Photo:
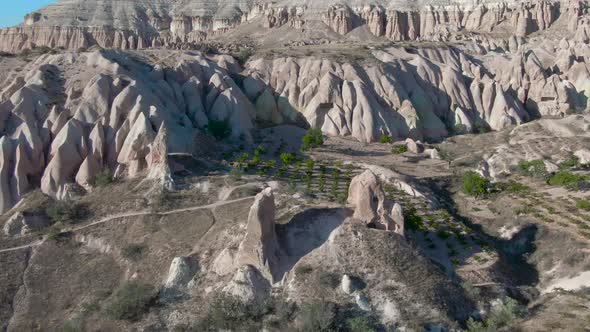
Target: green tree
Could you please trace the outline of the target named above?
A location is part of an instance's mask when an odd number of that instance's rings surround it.
[[[548,179],[548,184],[555,186],[561,186],[567,188],[571,190],[581,190],[584,186],[588,185],[588,176],[574,173],[570,171],[564,170],[560,170],[555,174]]]
[[[281,161],[282,159],[283,164],[287,166],[291,164],[295,161],[295,156],[290,153],[283,153],[280,155]]]
[[[340,169],[336,168],[335,168],[332,173],[332,196],[334,199],[338,197],[338,193],[340,178],[341,173]]]
[[[402,154],[408,151],[408,149],[407,145],[403,144],[405,145],[397,145],[392,148],[392,153],[397,155]]]
[[[488,193],[488,189],[490,185],[490,181],[479,174],[473,171],[469,171],[464,174],[462,179],[463,183],[463,191],[468,195],[478,198],[480,198],[484,196]]]
[[[324,138],[322,133],[321,130],[312,128],[308,130],[306,134],[302,139],[302,150],[307,150],[320,146],[324,144]]]
[[[387,144],[392,143],[393,141],[391,137],[392,136],[386,135],[382,135],[379,140],[380,143]]]
[[[543,160],[535,160],[529,161],[523,160],[519,162],[518,166],[521,173],[526,176],[535,178],[540,179],[546,179],[548,175],[545,164]]]

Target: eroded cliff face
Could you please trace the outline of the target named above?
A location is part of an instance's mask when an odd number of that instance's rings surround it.
[[[164,144],[156,137],[166,137],[168,152],[197,153],[198,138],[211,120],[227,122],[233,139],[248,142],[255,127],[290,124],[321,129],[326,135],[351,137],[363,142],[376,142],[385,134],[395,139],[439,140],[451,134],[501,129],[542,116],[555,116],[587,110],[590,70],[587,64],[590,54],[587,44],[565,39],[558,43],[545,43],[543,48],[529,48],[515,40],[493,46],[516,50],[501,57],[486,55],[478,58],[457,48],[445,47],[412,48],[394,47],[367,52],[374,62],[364,64],[311,56],[298,58],[286,57],[252,59],[243,68],[232,58],[226,55],[207,57],[199,53],[163,51],[124,52],[120,51],[69,52],[53,55],[45,54],[28,63],[17,57],[7,59],[16,63],[4,66],[8,72],[0,88],[0,196],[0,211],[7,211],[30,189],[38,187],[51,196],[65,199],[73,189],[72,182],[87,189],[97,173],[108,168],[118,175],[133,177],[144,174],[157,163],[153,149]]]
[[[385,4],[372,1],[347,1],[337,4],[328,1],[309,4],[304,1],[274,2],[243,0],[231,5],[221,0],[212,0],[201,3],[143,0],[139,4],[128,1],[115,2],[108,0],[81,3],[77,0],[64,0],[25,17],[24,24],[16,27],[0,30],[0,51],[17,53],[22,50],[43,46],[74,50],[95,45],[107,48],[138,49],[163,47],[168,48],[190,48],[207,39],[215,39],[224,33],[238,29],[244,25],[254,26],[259,34],[279,34],[277,28],[284,26],[303,32],[311,22],[323,22],[325,30],[344,35],[363,25],[375,36],[394,41],[445,41],[471,38],[482,33],[492,33],[506,38],[511,35],[523,37],[539,31],[547,30],[557,23],[566,27],[565,33],[575,35],[581,40],[587,39],[586,16],[589,4],[583,0],[549,1],[485,1],[476,5],[463,1],[442,5],[435,1],[421,1],[411,6],[393,1]],[[89,15],[99,9],[100,14]],[[72,12],[73,8],[79,8],[78,12]]]

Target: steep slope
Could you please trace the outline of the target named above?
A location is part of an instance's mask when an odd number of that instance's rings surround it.
[[[360,27],[364,27],[374,36],[393,41],[458,40],[475,38],[482,33],[497,35],[507,38],[511,35],[526,36],[532,33],[549,29],[554,25],[562,26],[561,33],[583,39],[588,37],[586,1],[554,1],[542,0],[530,2],[519,1],[503,2],[492,0],[482,2],[475,5],[468,1],[417,1],[408,3],[404,1],[350,0],[341,2],[329,1],[256,1],[250,0],[228,1],[210,0],[201,2],[152,0],[134,1],[119,1],[107,0],[95,1],[64,0],[27,15],[22,25],[0,31],[0,51],[15,52],[41,46],[72,49],[85,48],[93,45],[125,49],[138,49],[164,46],[177,48],[192,47],[207,39],[223,39],[226,32],[245,30],[250,37],[252,30],[279,43],[285,42],[285,36],[292,40],[307,33],[306,29],[331,31],[325,35],[328,40],[337,40]],[[279,28],[284,26],[292,33],[286,34]]]
[[[503,129],[508,126],[520,124],[538,116],[556,116],[587,109],[587,100],[584,95],[589,71],[585,61],[584,43],[560,42],[558,54],[569,53],[573,59],[565,64],[559,55],[542,63],[537,56],[554,46],[520,50],[513,55],[501,57],[488,53],[481,60],[456,48],[404,48],[394,47],[372,51],[367,57],[373,60],[363,64],[310,56],[302,57],[255,58],[246,63],[244,71],[232,57],[222,55],[207,57],[200,53],[159,51],[126,52],[106,51],[44,55],[27,64],[19,58],[5,58],[7,68],[17,68],[9,73],[0,91],[2,130],[0,165],[2,211],[9,209],[30,189],[40,187],[45,193],[58,198],[68,197],[72,182],[88,189],[94,177],[107,167],[117,175],[135,177],[151,167],[150,150],[159,129],[165,123],[169,130],[168,143],[170,153],[194,153],[197,147],[196,138],[207,131],[209,122],[223,123],[231,130],[230,137],[236,141],[251,142],[252,129],[286,124],[317,128],[331,136],[350,136],[362,142],[375,142],[385,135],[395,138],[437,141],[451,134]]]

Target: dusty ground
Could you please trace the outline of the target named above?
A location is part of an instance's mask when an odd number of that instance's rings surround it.
[[[430,159],[428,155],[391,154],[391,144],[363,144],[346,139],[328,139],[322,147],[313,150],[307,155],[315,160],[311,184],[305,184],[305,160],[289,165],[284,174],[260,173],[260,165],[238,174],[229,175],[236,155],[246,152],[252,156],[256,146],[265,145],[262,161],[278,160],[281,152],[297,153],[301,133],[284,128],[260,133],[254,145],[239,151],[232,147],[224,147],[202,159],[175,157],[174,161],[186,167],[176,175],[177,189],[156,197],[147,196],[149,185],[133,181],[122,181],[92,191],[80,200],[88,212],[73,224],[63,222],[52,227],[66,232],[56,241],[48,238],[48,229],[16,239],[0,238],[0,264],[12,268],[0,270],[1,294],[0,316],[5,328],[10,321],[10,330],[57,330],[73,324],[88,330],[128,330],[132,325],[161,329],[170,321],[189,324],[195,313],[203,313],[210,298],[231,276],[214,277],[208,272],[219,252],[225,248],[236,249],[245,230],[248,212],[256,194],[265,186],[276,188],[277,232],[285,253],[282,270],[283,282],[275,286],[274,292],[296,299],[324,298],[345,306],[355,306],[354,299],[340,293],[333,281],[348,273],[361,277],[367,285],[363,292],[381,315],[386,311],[390,320],[413,317],[430,307],[433,311],[416,321],[456,319],[469,309],[482,308],[494,298],[509,295],[529,304],[529,316],[517,322],[519,328],[528,331],[551,328],[565,331],[588,319],[585,293],[569,292],[556,294],[550,290],[584,284],[585,272],[590,269],[589,240],[585,235],[590,213],[574,210],[576,198],[589,196],[583,192],[570,192],[514,173],[505,177],[531,187],[531,192],[514,194],[498,193],[484,199],[469,198],[460,191],[460,175],[466,170],[475,168],[484,155],[494,152],[497,146],[515,139],[510,129],[497,133],[453,137],[436,147],[452,156],[452,161]],[[389,238],[381,232],[345,223],[352,211],[343,205],[349,180],[369,164],[392,172],[398,181],[386,186],[387,195],[420,221],[408,228],[405,238]],[[198,262],[199,271],[186,300],[151,308],[141,322],[112,321],[104,312],[116,289],[124,280],[137,279],[159,287],[165,280],[172,258],[186,255]],[[36,191],[15,209],[21,211],[40,211],[52,201]],[[132,259],[122,253],[131,245],[143,247],[140,256]],[[399,181],[412,185],[421,195],[412,195],[396,186]],[[578,147],[578,139],[561,138],[560,145],[572,141],[572,148]],[[325,183],[320,185],[320,165],[326,166]],[[457,289],[457,295],[437,293],[443,288]],[[388,302],[407,303],[394,311]],[[428,278],[423,283],[411,284],[419,276]],[[335,169],[341,170],[342,178],[333,179]],[[386,276],[397,275],[394,285]],[[3,216],[0,220],[1,227],[8,217]],[[281,136],[280,140],[269,139],[273,135]],[[447,303],[444,311],[438,306]]]

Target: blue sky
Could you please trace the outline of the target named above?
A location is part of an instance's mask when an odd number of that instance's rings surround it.
[[[54,2],[57,0],[0,0],[1,5],[0,14],[0,28],[4,27],[11,26],[22,23],[24,15]]]

